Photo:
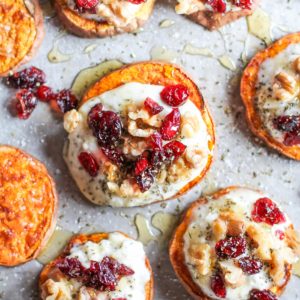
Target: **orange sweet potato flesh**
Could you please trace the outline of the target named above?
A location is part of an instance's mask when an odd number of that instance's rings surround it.
[[[132,82],[138,82],[144,84],[162,85],[165,86],[175,84],[182,84],[186,86],[190,93],[189,99],[194,103],[199,110],[206,125],[208,133],[211,138],[208,147],[211,152],[206,165],[198,176],[181,189],[177,194],[171,198],[175,198],[185,193],[200,181],[205,176],[211,165],[213,157],[212,153],[214,148],[215,140],[214,125],[208,109],[205,104],[201,93],[196,85],[188,75],[179,67],[173,64],[155,61],[150,61],[146,62],[142,62],[129,65],[112,72],[102,78],[86,92],[80,104],[81,105],[90,99],[107,91],[109,91],[124,84]]]
[[[96,243],[98,243],[102,240],[107,239],[109,235],[108,233],[93,233],[95,234],[85,235],[83,234],[75,236],[71,239],[61,255],[51,262],[45,266],[40,275],[39,280],[39,286],[41,290],[42,285],[49,279],[49,275],[55,266],[58,260],[65,257],[69,255],[69,252],[72,247],[76,245],[83,244],[89,241]],[[154,278],[150,263],[148,259],[146,257],[145,263],[146,267],[147,267],[151,274],[151,277],[148,283],[146,284],[145,289],[145,296],[146,294],[145,300],[152,300],[153,298],[154,282]],[[127,235],[121,232],[118,233],[120,233],[127,237],[129,237]]]
[[[183,285],[193,298],[197,300],[212,300],[212,298],[208,297],[202,290],[194,281],[185,263],[184,248],[184,235],[190,223],[194,221],[194,211],[200,206],[205,204],[209,201],[217,200],[225,195],[240,187],[237,186],[230,186],[215,193],[208,198],[204,197],[192,203],[183,216],[180,224],[175,231],[171,241],[170,240],[169,254],[172,266],[175,272]],[[291,277],[291,273],[292,265],[286,267],[286,280],[282,286],[276,286],[271,289],[273,293],[279,296],[281,295],[289,281]]]
[[[0,251],[0,265],[9,266],[14,266],[30,260],[37,256],[52,234],[55,226],[56,219],[57,197],[54,183],[43,164],[24,152],[15,148],[8,146],[0,146]]]
[[[246,108],[246,114],[249,125],[253,133],[266,142],[267,145],[271,147],[285,155],[291,158],[296,160],[300,160],[300,145],[291,146],[287,146],[282,143],[274,138],[264,129],[263,122],[258,112],[255,107],[255,101],[256,91],[255,89],[261,64],[266,60],[274,57],[286,49],[289,45],[294,44],[300,43],[300,33],[294,33],[284,37],[276,42],[266,49],[261,51],[255,55],[248,65],[244,71],[241,82],[241,96]]]
[[[41,42],[43,37],[43,21],[42,12],[39,5],[38,0],[7,0],[3,1],[0,1],[0,22],[1,26],[0,35],[0,76],[5,76],[8,72],[16,69],[21,64],[26,62],[31,59]]]

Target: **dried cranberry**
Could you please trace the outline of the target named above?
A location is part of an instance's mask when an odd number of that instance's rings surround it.
[[[219,271],[211,277],[211,288],[213,292],[214,292],[216,296],[221,298],[225,298],[227,293],[226,292],[226,288],[224,280],[222,275]]]
[[[300,116],[292,115],[290,116],[280,116],[273,119],[273,123],[275,128],[281,131],[288,132],[294,132],[300,130]]]
[[[238,237],[229,237],[219,241],[216,245],[215,247],[216,253],[220,258],[226,259],[231,258],[235,258],[245,253],[246,249],[246,239],[240,236],[236,236]]]
[[[285,233],[284,232],[280,230],[276,230],[275,233],[275,234],[280,240],[284,240],[285,236]]]
[[[18,91],[15,97],[16,101],[16,105],[15,106],[17,113],[18,118],[23,119],[28,119],[35,108],[37,104],[37,100],[33,93],[29,90],[25,89],[21,89],[23,90]]]
[[[89,10],[95,7],[99,2],[99,0],[74,0],[76,1],[76,5],[79,9],[80,8],[84,9]]]
[[[250,296],[249,300],[278,300],[277,296],[270,291],[268,290],[262,290],[262,291],[255,289],[253,289],[250,294]]]
[[[45,102],[49,102],[54,96],[54,94],[51,88],[45,85],[43,85],[39,87],[38,88],[35,93],[35,94],[39,100]]]
[[[278,207],[271,199],[267,198],[261,198],[256,201],[254,205],[254,209],[252,211],[252,217],[253,221],[259,223],[263,222],[268,224],[271,225],[283,223],[286,220],[284,215]]]
[[[164,151],[158,151],[154,150],[156,151],[151,152],[150,160],[150,164],[153,170],[157,172],[158,171],[162,168],[163,164],[167,163],[169,162],[166,156],[165,155]]]
[[[244,257],[239,259],[238,263],[240,267],[243,271],[244,272],[250,275],[256,274],[260,272],[261,271],[263,267],[263,263],[259,260],[254,258],[248,257]]]
[[[97,103],[99,104],[94,105],[89,112],[88,117],[88,124],[90,128],[94,128],[99,122],[101,114],[103,109],[103,105],[101,103]]]
[[[126,157],[122,152],[120,149],[116,148],[109,148],[101,147],[102,151],[107,158],[114,164],[120,167],[122,167],[125,165],[126,161]]]
[[[78,157],[79,160],[84,169],[88,172],[90,176],[95,177],[98,175],[99,170],[99,166],[95,158],[91,153],[85,152],[81,152]]]
[[[153,174],[151,170],[147,168],[137,176],[136,177],[136,181],[139,187],[142,192],[145,192],[150,189],[152,185],[154,182],[154,178]]]
[[[126,0],[129,2],[133,4],[136,4],[137,5],[145,2],[147,0]]]
[[[148,143],[152,150],[156,150],[161,151],[163,148],[162,143],[162,139],[161,135],[157,132],[154,133],[147,139]]]
[[[285,134],[284,139],[284,145],[288,146],[292,146],[299,145],[300,143],[300,131],[296,131],[298,132],[287,133]]]
[[[240,7],[244,9],[251,9],[253,2],[253,0],[233,0],[233,4],[236,6]]]
[[[178,141],[172,141],[170,142],[164,146],[164,152],[167,159],[171,160],[175,160],[181,156],[184,152],[186,148],[186,146],[182,143]]]
[[[76,97],[77,96],[74,96],[70,90],[64,89],[53,96],[53,99],[51,100],[51,104],[54,109],[59,112],[65,113],[73,109],[76,109],[78,105],[78,101]]]
[[[167,86],[162,90],[161,94],[160,94],[163,101],[167,104],[171,106],[176,107],[183,104],[188,98],[189,97],[189,93],[188,88],[183,85],[179,84],[177,85],[173,85]]]
[[[72,278],[78,278],[83,276],[86,270],[77,258],[66,258],[59,260],[56,264],[60,271],[66,275]]]
[[[150,98],[147,98],[144,103],[144,106],[145,108],[151,116],[159,114],[164,108],[161,106],[156,102]]]
[[[162,123],[162,125],[160,129],[160,133],[162,137],[163,140],[170,140],[174,138],[177,134],[179,130],[180,126],[181,117],[180,112],[178,108],[174,108],[165,118]]]
[[[227,12],[226,11],[226,7],[227,7],[225,0],[207,0],[207,2],[212,8],[214,12],[223,13]]]
[[[149,167],[149,163],[146,157],[142,157],[142,156],[136,161],[135,168],[135,175],[137,176],[139,175]]]
[[[116,146],[120,139],[122,132],[122,128],[123,126],[120,118],[115,112],[109,111],[102,111],[101,105],[96,105],[98,106],[93,107],[89,114],[88,120],[90,128],[92,129],[94,135],[97,139],[100,146],[109,147]]]
[[[18,72],[17,72],[7,78],[7,84],[13,87],[14,88],[19,88],[23,89],[28,88],[33,88],[40,84],[41,84],[45,83],[46,79],[46,77],[45,73],[41,70],[35,67],[30,67]]]

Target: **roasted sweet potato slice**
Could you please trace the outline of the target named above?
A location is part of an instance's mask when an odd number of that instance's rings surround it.
[[[250,128],[254,134],[266,142],[267,145],[287,156],[293,159],[300,160],[300,145],[291,146],[287,146],[270,135],[264,128],[263,121],[257,110],[255,98],[256,94],[256,85],[257,83],[259,70],[261,65],[265,60],[273,58],[292,44],[300,43],[300,33],[294,33],[284,37],[276,42],[266,49],[261,51],[254,56],[244,71],[241,81],[241,96],[246,108],[246,115]]]
[[[194,299],[201,300],[211,300],[212,298],[208,297],[196,283],[194,282],[189,270],[185,263],[184,248],[184,235],[187,230],[190,223],[194,221],[194,213],[200,206],[205,204],[209,201],[215,201],[234,190],[241,187],[236,186],[232,186],[221,190],[208,197],[204,197],[192,203],[183,216],[180,224],[175,231],[170,243],[169,252],[171,263],[173,267],[175,272],[182,283],[188,292],[192,295]],[[272,292],[279,296],[283,292],[291,277],[291,270],[292,266],[290,265],[286,267],[286,271],[285,282],[280,286],[276,286],[272,288]]]
[[[208,146],[212,153],[214,148],[215,140],[214,125],[208,109],[198,88],[189,76],[179,67],[175,65],[167,63],[154,61],[150,61],[148,62],[142,62],[125,66],[107,75],[101,79],[92,87],[88,90],[81,101],[81,105],[90,99],[96,96],[130,82],[137,82],[145,84],[162,85],[166,86],[176,84],[182,84],[186,86],[190,93],[189,97],[199,110],[206,125],[208,133],[211,139]],[[213,157],[211,153],[208,158],[206,166],[198,176],[188,184],[181,189],[173,198],[177,197],[185,193],[200,181],[204,177],[211,165]]]
[[[14,266],[25,262],[35,258],[51,236],[56,222],[57,197],[54,183],[43,164],[24,152],[15,148],[8,146],[0,146],[0,251],[0,265],[9,266]]]
[[[10,71],[12,71],[22,64],[30,60],[35,53],[41,42],[44,34],[43,29],[43,18],[41,9],[38,0],[6,0],[0,2],[0,24],[1,28],[0,33],[0,76],[5,76]]]
[[[54,3],[56,10],[61,21],[67,30],[78,36],[90,38],[95,37],[104,37],[116,35],[116,34],[126,32],[132,32],[136,30],[144,24],[149,18],[152,12],[155,0],[147,0],[140,8],[136,14],[134,19],[129,23],[125,26],[121,27],[117,27],[104,21],[98,21],[91,19],[85,18],[78,13],[68,7],[67,0],[55,0]]]
[[[41,289],[43,284],[48,280],[51,273],[56,267],[55,266],[59,259],[63,258],[69,255],[69,251],[74,245],[83,244],[89,241],[96,243],[98,243],[102,240],[108,238],[108,233],[94,233],[96,234],[86,235],[83,234],[75,236],[71,239],[61,255],[51,262],[45,266],[40,275],[39,280],[39,286],[41,291]],[[151,277],[148,283],[146,284],[145,289],[146,300],[152,300],[153,298],[153,292],[154,280],[152,271],[150,263],[148,259],[146,258],[145,264],[147,268],[151,273]],[[123,233],[121,231],[120,233],[127,237],[129,237]]]

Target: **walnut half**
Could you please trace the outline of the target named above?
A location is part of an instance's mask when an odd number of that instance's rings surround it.
[[[206,275],[209,273],[211,265],[211,247],[207,244],[192,244],[188,250],[191,257],[196,266],[196,268],[200,275]]]

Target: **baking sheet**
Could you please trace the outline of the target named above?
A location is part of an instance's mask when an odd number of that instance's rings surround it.
[[[62,158],[62,149],[66,135],[63,129],[61,118],[52,114],[46,104],[40,103],[29,120],[21,121],[9,114],[9,100],[13,95],[14,91],[7,89],[3,83],[0,84],[0,143],[9,144],[25,150],[43,161],[56,181],[59,195],[59,205],[58,224],[62,229],[75,232],[107,231],[121,230],[136,238],[137,232],[133,221],[137,213],[144,215],[149,220],[157,211],[170,212],[178,215],[189,203],[198,198],[202,190],[207,191],[230,185],[244,185],[261,189],[276,199],[288,213],[298,229],[300,229],[300,216],[299,182],[300,172],[299,163],[285,158],[263,146],[248,130],[244,116],[244,109],[239,96],[238,81],[243,64],[241,58],[247,36],[250,41],[249,58],[256,50],[264,47],[264,43],[253,37],[249,37],[245,18],[225,27],[221,31],[209,32],[173,12],[174,2],[159,2],[151,19],[139,34],[126,34],[111,38],[90,40],[80,38],[64,33],[58,20],[48,8],[48,4],[43,0],[46,15],[46,34],[43,44],[35,58],[29,63],[44,70],[47,74],[48,84],[58,89],[68,88],[79,71],[107,59],[118,59],[126,63],[150,59],[150,54],[154,47],[159,50],[163,46],[170,50],[167,58],[172,57],[190,73],[198,84],[211,111],[216,125],[217,147],[215,154],[215,161],[205,180],[185,196],[162,205],[158,204],[136,209],[113,209],[94,206],[84,199],[69,174]],[[0,268],[0,299],[12,300],[25,299],[37,299],[37,279],[42,266],[37,260],[15,268]],[[179,283],[169,263],[166,245],[152,240],[146,248],[155,273],[155,299],[191,299]],[[289,32],[300,30],[300,0],[262,0],[262,8],[272,17],[274,38],[279,38]],[[187,54],[182,51],[188,42],[198,47],[210,49],[216,56],[227,55],[235,62],[238,70],[232,71],[221,66],[217,59]],[[48,61],[47,56],[57,38],[60,51],[71,55],[68,61],[55,64]],[[300,279],[294,276],[282,299],[296,299],[300,297]],[[167,28],[160,28],[159,23],[167,19],[173,20],[175,24]],[[97,44],[95,51],[84,53],[86,47]],[[152,227],[153,234],[159,236],[159,231]]]

